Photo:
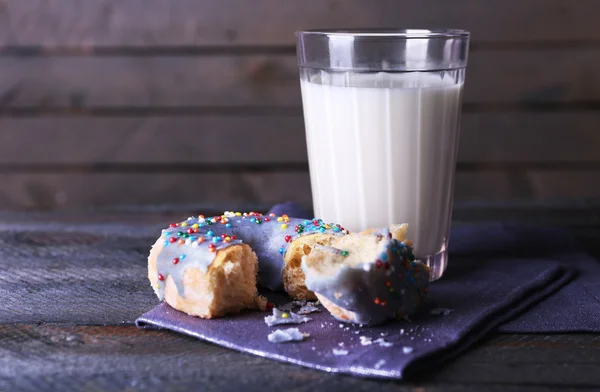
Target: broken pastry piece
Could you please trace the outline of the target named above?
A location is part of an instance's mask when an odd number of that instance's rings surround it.
[[[257,293],[257,284],[272,290],[284,290],[295,299],[316,299],[315,295],[306,288],[301,267],[302,257],[310,253],[315,245],[329,245],[333,238],[345,235],[347,231],[339,225],[325,222],[319,219],[308,220],[256,213],[226,212],[222,215],[211,217],[193,216],[183,221],[172,224],[166,228],[153,246],[148,259],[148,277],[155,292],[160,300],[164,300],[174,308],[188,314],[205,318],[212,318],[246,309],[265,308],[266,300]]]
[[[258,268],[257,257],[249,246],[245,244],[236,244],[219,250],[214,254],[209,255],[188,250],[185,254],[176,247],[166,247],[160,238],[152,248],[148,261],[148,276],[157,296],[174,308],[190,315],[206,318],[213,318],[247,309],[266,309],[267,300],[258,294],[256,283]],[[187,258],[194,259],[193,263],[185,268],[178,264],[184,264]],[[157,267],[158,259],[162,260],[159,273]]]
[[[390,319],[397,319],[413,315],[428,292],[429,278],[429,268],[415,259],[412,250],[412,243],[405,238],[407,225],[403,224],[387,229],[370,230],[357,234],[352,234],[332,239],[330,246],[316,246],[302,261],[302,269],[306,278],[306,287],[315,293],[325,308],[339,321],[368,325],[378,324]]]

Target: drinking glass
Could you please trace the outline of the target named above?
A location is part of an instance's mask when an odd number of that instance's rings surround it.
[[[351,231],[360,231],[374,227],[388,227],[393,224],[408,223],[408,237],[414,242],[416,257],[431,267],[431,280],[440,279],[447,265],[447,249],[452,207],[454,176],[459,136],[461,106],[470,35],[467,31],[451,29],[405,29],[401,30],[313,30],[297,32],[297,50],[308,151],[311,185],[315,215],[327,221],[339,223]]]

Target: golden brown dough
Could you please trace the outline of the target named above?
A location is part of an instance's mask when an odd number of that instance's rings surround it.
[[[302,271],[301,264],[303,257],[310,254],[315,245],[328,246],[336,236],[329,234],[314,234],[307,236],[299,237],[292,242],[289,247],[285,256],[285,265],[283,271],[283,279],[285,291],[291,296],[297,299],[316,300],[317,298],[314,293],[306,288],[304,271]]]
[[[236,313],[245,309],[265,309],[268,300],[258,294],[256,283],[256,278],[258,270],[258,263],[256,255],[247,244],[238,244],[219,250],[205,273],[198,268],[187,268],[183,274],[183,292],[181,296],[171,275],[161,282],[157,278],[156,260],[163,247],[163,242],[160,238],[153,247],[148,259],[148,276],[155,291],[158,295],[158,284],[165,284],[164,300],[174,308],[191,315],[206,318],[218,317],[231,313]]]

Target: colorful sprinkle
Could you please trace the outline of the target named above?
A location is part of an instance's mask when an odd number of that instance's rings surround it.
[[[339,253],[344,257],[348,257],[349,253],[348,251],[344,250]]]
[[[381,302],[381,301],[377,296],[374,300],[375,305],[376,304],[380,304]]]
[[[287,229],[288,225],[284,223],[284,224],[281,225],[281,229]]]
[[[376,265],[377,269],[380,269],[383,265],[382,261],[380,260],[376,260]]]
[[[282,313],[281,317],[284,318],[289,318],[289,314],[285,313]]]
[[[205,234],[210,237],[211,237],[215,234],[214,233],[211,229],[211,231],[209,231]]]
[[[286,235],[284,238],[285,242],[290,242],[292,237],[290,235]]]
[[[175,265],[179,263],[180,259],[176,257],[176,259],[175,257],[172,261],[174,265],[175,263]]]
[[[279,251],[280,254],[282,254],[286,251],[285,250],[284,248],[280,248]]]
[[[158,276],[158,280],[160,281],[164,281],[165,279],[165,277],[161,274],[159,272]]]

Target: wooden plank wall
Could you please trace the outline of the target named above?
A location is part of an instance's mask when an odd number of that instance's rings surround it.
[[[600,197],[600,54],[599,1],[531,0],[526,2],[491,0],[374,0],[210,0],[5,0],[0,3],[0,209],[42,209],[94,205],[182,203],[270,203],[285,199],[311,203],[294,46],[294,31],[305,28],[401,26],[415,27],[450,26],[472,30],[473,40],[467,80],[455,200],[509,200]]]

